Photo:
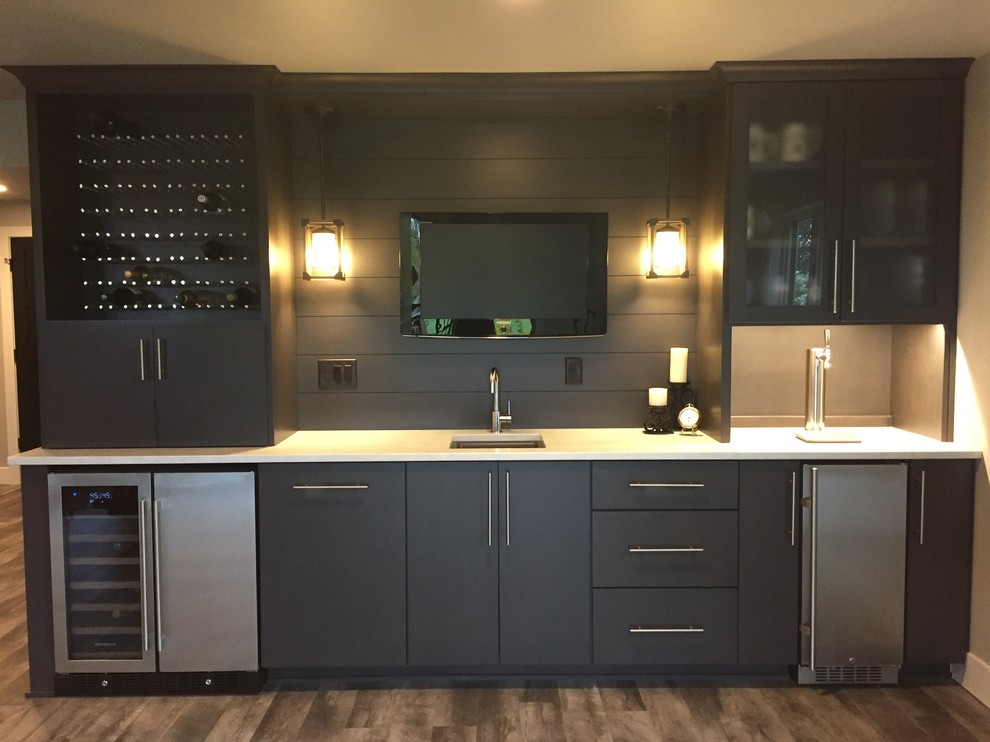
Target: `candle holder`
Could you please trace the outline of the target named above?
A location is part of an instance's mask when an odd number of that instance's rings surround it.
[[[675,415],[688,404],[697,404],[696,391],[691,387],[689,382],[685,382],[681,383],[671,382],[668,388],[668,407],[673,410]]]
[[[661,407],[657,406],[650,406],[648,415],[643,425],[644,433],[651,434],[673,434],[673,417],[670,412],[670,405]]]

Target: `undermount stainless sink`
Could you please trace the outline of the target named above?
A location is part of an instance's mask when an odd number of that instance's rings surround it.
[[[456,434],[451,437],[450,448],[455,449],[501,448],[545,448],[545,444],[541,434],[537,433],[516,433],[503,432],[499,433],[486,433]]]

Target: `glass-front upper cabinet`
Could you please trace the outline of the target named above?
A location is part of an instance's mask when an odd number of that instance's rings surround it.
[[[961,115],[961,84],[956,80],[741,83],[733,86],[731,97],[730,197],[726,242],[731,320],[734,324],[848,322],[947,322],[954,316],[956,303]]]

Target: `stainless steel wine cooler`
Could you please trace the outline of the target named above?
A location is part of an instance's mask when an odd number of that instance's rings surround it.
[[[221,672],[258,670],[254,473],[248,472],[173,473],[51,474],[49,480],[55,667],[57,673]]]

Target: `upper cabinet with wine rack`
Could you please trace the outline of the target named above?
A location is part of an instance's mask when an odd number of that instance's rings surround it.
[[[291,238],[288,222],[284,116],[273,90],[279,74],[274,67],[228,66],[9,67],[27,89],[38,328],[42,444],[50,447],[226,445],[262,445],[276,442],[295,428],[295,386]]]
[[[60,92],[37,91],[31,98],[32,112],[37,121],[37,185],[34,194],[40,213],[41,267],[46,320],[200,318],[258,318],[267,290],[267,217],[255,96],[248,92],[227,92],[221,89],[212,93]]]
[[[731,324],[912,322],[947,323],[955,318],[958,265],[958,234],[963,84],[969,59],[830,63],[719,63],[715,69],[727,82],[728,127],[728,179],[725,236],[726,274]]]

